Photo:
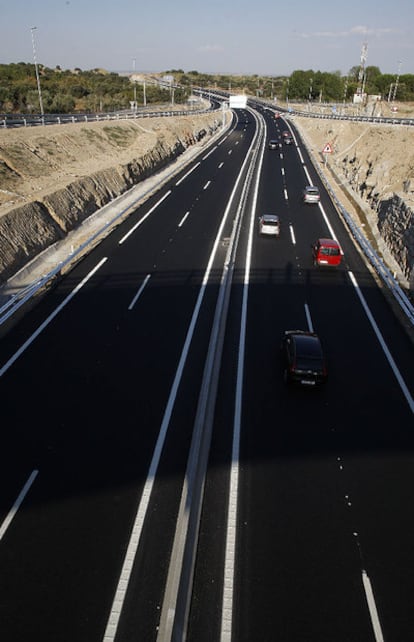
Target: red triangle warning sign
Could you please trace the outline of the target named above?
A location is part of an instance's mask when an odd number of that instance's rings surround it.
[[[326,143],[323,149],[323,153],[332,153],[332,147],[330,143]]]

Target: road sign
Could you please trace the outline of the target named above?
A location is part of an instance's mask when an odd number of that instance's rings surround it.
[[[323,153],[332,153],[332,147],[330,143],[326,143],[323,149]]]

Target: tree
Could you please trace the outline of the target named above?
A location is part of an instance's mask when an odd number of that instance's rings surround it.
[[[308,99],[310,91],[310,82],[314,75],[314,72],[311,70],[306,71],[296,70],[291,75],[289,81],[289,100],[298,100],[300,101]]]

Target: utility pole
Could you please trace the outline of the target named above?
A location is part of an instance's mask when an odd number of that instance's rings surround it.
[[[399,78],[401,70],[401,61],[398,61],[398,67],[396,80],[394,84],[394,88],[392,102],[393,104],[395,101],[396,96],[399,80]]]
[[[36,55],[35,41],[34,32],[37,28],[38,27],[32,27],[31,30],[32,41],[33,51],[33,55],[35,67],[36,74],[37,84],[39,99],[40,110],[42,118],[44,117],[44,114],[42,98],[40,84],[40,80]]]
[[[366,78],[365,73],[365,65],[367,57],[367,51],[368,47],[367,43],[363,43],[360,60],[360,66],[358,78],[358,85],[357,94],[359,94],[361,102],[363,101],[363,97],[365,86],[365,82]]]
[[[343,102],[345,106],[347,96],[348,82],[348,75],[345,80],[344,87]]]

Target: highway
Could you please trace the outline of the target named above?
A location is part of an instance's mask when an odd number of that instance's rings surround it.
[[[0,379],[2,428],[0,528],[0,640],[7,642],[185,642],[396,642],[411,639],[414,626],[412,599],[414,592],[414,421],[414,349],[332,204],[294,128],[294,144],[269,151],[267,140],[280,137],[288,123],[259,108],[235,111],[233,127],[113,231],[20,320],[0,341]],[[284,329],[312,329],[319,334],[327,357],[329,378],[322,389],[289,388],[283,381],[279,348]],[[335,270],[312,267],[311,243],[324,236],[335,236],[344,250],[343,264]],[[281,238],[259,238],[257,219],[264,211],[281,216]],[[301,202],[301,190],[311,181],[321,189],[321,204],[309,206]]]

